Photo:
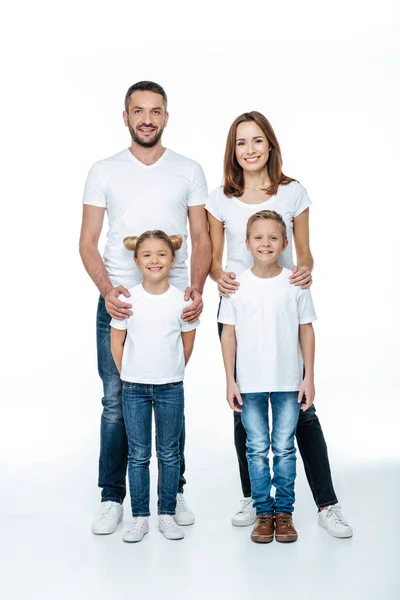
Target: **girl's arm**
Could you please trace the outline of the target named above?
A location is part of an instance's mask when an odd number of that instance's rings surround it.
[[[297,267],[294,268],[294,273],[289,280],[295,285],[299,285],[304,289],[310,287],[312,282],[311,271],[313,267],[313,258],[310,250],[309,239],[309,210],[308,208],[299,215],[293,219],[293,233],[297,259]]]
[[[122,363],[122,359],[123,351],[126,335],[126,330],[121,330],[111,327],[111,351],[114,361],[119,373],[121,373]]]
[[[298,402],[301,403],[303,399],[304,395],[307,401],[299,407],[304,411],[310,407],[314,400],[315,395],[314,378],[314,367],[315,345],[315,338],[312,323],[306,323],[308,324],[299,325],[299,339],[303,357],[305,372],[304,378],[301,385],[298,398]]]
[[[193,349],[196,331],[196,329],[193,329],[193,330],[181,333],[183,345],[184,357],[185,362],[185,366],[187,365],[192,353]]]
[[[209,231],[212,247],[212,259],[210,271],[211,278],[218,283],[218,290],[221,295],[227,297],[231,293],[235,292],[239,284],[235,281],[236,277],[235,273],[224,272],[222,264],[224,245],[224,228],[223,224],[207,211],[207,215],[209,223]]]
[[[236,412],[243,412],[238,406],[243,404],[239,389],[234,378],[234,373],[236,350],[236,343],[235,326],[224,324],[221,338],[222,350],[227,382],[227,400],[231,408]]]

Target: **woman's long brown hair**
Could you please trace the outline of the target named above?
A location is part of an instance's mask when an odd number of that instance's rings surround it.
[[[239,124],[244,122],[253,121],[260,127],[266,137],[270,147],[269,157],[266,166],[271,183],[269,187],[265,189],[265,193],[272,196],[276,194],[279,186],[288,184],[295,179],[286,176],[282,172],[282,158],[279,144],[273,129],[271,125],[264,115],[256,111],[252,111],[243,114],[236,118],[232,124],[228,133],[224,161],[224,192],[226,196],[235,197],[239,197],[243,195],[244,189],[244,176],[242,167],[238,163],[235,152],[237,128]]]

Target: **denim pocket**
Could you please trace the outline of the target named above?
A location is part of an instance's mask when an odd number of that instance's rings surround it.
[[[183,388],[183,381],[180,381],[178,382],[169,383],[168,385],[169,387],[175,389]]]
[[[132,390],[138,387],[141,384],[126,381],[122,381],[122,385],[123,389],[130,390]]]

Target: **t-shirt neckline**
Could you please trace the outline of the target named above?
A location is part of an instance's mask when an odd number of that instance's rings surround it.
[[[171,289],[172,287],[170,283],[169,286],[167,290],[161,294],[152,294],[146,291],[143,286],[143,283],[140,284],[142,292],[145,296],[148,296],[152,298],[161,298],[167,296],[171,291]]]
[[[280,186],[279,186],[276,194],[272,196],[268,199],[262,202],[253,204],[254,203],[247,203],[242,201],[237,197],[235,197],[236,203],[241,206],[246,207],[259,207],[263,206],[277,198],[280,188]]]
[[[151,169],[156,167],[160,165],[164,160],[165,156],[169,153],[169,149],[167,148],[166,147],[163,153],[158,160],[150,165],[146,165],[143,163],[132,154],[129,148],[126,149],[126,150],[133,162],[139,166],[145,169]]]
[[[256,281],[263,282],[270,282],[278,280],[282,277],[285,271],[285,267],[280,267],[282,268],[281,272],[277,275],[273,277],[268,278],[264,278],[256,276],[252,271],[250,267],[248,270],[251,278]]]

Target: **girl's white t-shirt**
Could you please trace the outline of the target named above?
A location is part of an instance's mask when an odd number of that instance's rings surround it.
[[[278,265],[290,269],[293,265],[293,253],[292,249],[293,219],[299,215],[310,206],[311,202],[305,189],[300,183],[294,181],[286,185],[279,186],[277,194],[264,202],[257,204],[247,204],[234,197],[227,197],[223,191],[223,187],[216,188],[209,196],[206,203],[206,208],[217,220],[222,222],[225,230],[227,247],[227,262],[225,271],[234,272],[237,276],[245,270],[253,266],[254,261],[251,253],[247,250],[245,242],[247,220],[255,213],[262,210],[273,210],[281,215],[286,225],[287,230],[288,246],[278,259]]]
[[[235,326],[237,345],[237,381],[240,391],[244,393],[283,391],[299,391],[303,375],[303,359],[299,341],[299,325],[317,320],[310,291],[291,284],[288,278],[293,274],[290,269],[283,268],[278,276],[266,279],[255,276],[250,269],[246,270],[237,278],[240,283],[238,290],[228,298],[222,298],[218,319],[221,323]]]
[[[181,381],[184,377],[184,357],[181,333],[195,329],[200,324],[199,320],[194,323],[188,323],[182,320],[181,316],[183,309],[191,304],[192,300],[184,301],[184,292],[172,285],[164,294],[154,295],[146,292],[141,284],[129,290],[131,295],[129,301],[132,306],[133,315],[123,321],[112,319],[110,325],[116,329],[127,331],[122,360],[121,379],[128,382],[148,384],[163,384]],[[126,302],[125,296],[121,295],[119,299]]]
[[[157,162],[151,165],[145,165],[135,158],[129,150],[125,149],[117,154],[94,164],[88,175],[82,203],[105,208],[107,212],[109,227],[103,258],[105,267],[113,286],[124,285],[127,289],[142,282],[142,274],[133,261],[133,253],[124,247],[123,240],[126,236],[140,235],[147,230],[163,229],[168,235],[179,234],[183,237],[182,247],[176,252],[176,259],[169,275],[170,281],[184,291],[188,284],[188,272],[186,261],[188,257],[187,236],[188,207],[204,205],[207,197],[207,186],[203,170],[197,162],[167,149]]]

